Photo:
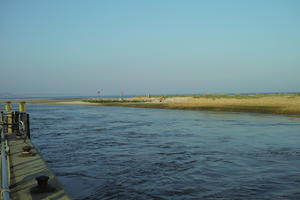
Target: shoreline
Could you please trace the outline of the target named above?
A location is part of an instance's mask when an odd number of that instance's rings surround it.
[[[300,94],[271,94],[269,95],[189,95],[145,97],[145,96],[126,98],[121,99],[119,98],[111,98],[75,99],[77,98],[69,99],[41,99],[21,100],[31,104],[50,105],[78,105],[101,106],[117,106],[141,108],[173,109],[182,110],[209,111],[241,112],[252,113],[278,114],[281,115],[295,115],[300,117]],[[12,103],[22,102],[20,100],[13,100]],[[3,103],[6,101],[0,101]]]

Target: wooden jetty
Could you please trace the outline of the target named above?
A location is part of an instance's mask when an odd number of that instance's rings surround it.
[[[29,116],[26,112],[25,103],[20,103],[19,107],[19,111],[12,111],[11,108],[10,102],[7,102],[5,108],[5,112],[1,112],[0,124],[1,138],[1,199],[6,200],[70,200],[69,196],[57,179],[54,174],[49,168],[38,151],[32,143],[30,139]]]

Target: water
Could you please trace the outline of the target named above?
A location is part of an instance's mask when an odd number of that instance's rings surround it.
[[[238,199],[300,199],[300,119],[260,114],[168,110],[116,107],[72,106],[50,106],[28,105],[28,111],[31,115],[32,140],[72,197],[77,200],[106,199],[142,200],[149,199],[161,200],[168,199],[174,200],[189,199],[223,199],[227,200]]]

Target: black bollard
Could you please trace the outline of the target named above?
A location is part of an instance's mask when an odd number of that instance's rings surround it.
[[[31,193],[44,193],[53,192],[57,189],[49,185],[48,184],[49,176],[43,176],[45,175],[37,177],[36,178],[38,185],[35,187],[31,189]]]

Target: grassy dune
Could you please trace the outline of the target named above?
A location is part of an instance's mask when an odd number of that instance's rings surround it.
[[[169,96],[151,97],[147,97],[139,96],[141,97],[128,98],[121,100],[115,99],[111,100],[95,99],[90,99],[84,100],[85,102],[101,104],[101,105],[120,106],[136,107],[151,108],[172,109],[195,110],[225,111],[238,112],[251,112],[262,113],[279,114],[300,115],[300,92],[295,94],[265,94],[243,95],[239,94],[231,95],[224,94],[188,95]]]

